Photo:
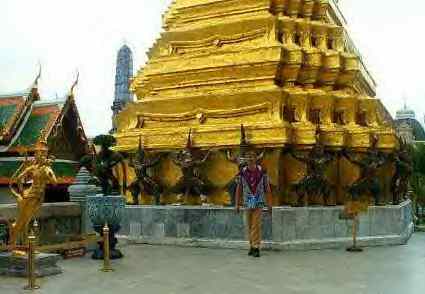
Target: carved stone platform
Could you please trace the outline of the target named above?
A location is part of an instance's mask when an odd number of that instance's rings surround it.
[[[0,275],[12,276],[23,277],[27,276],[27,270],[28,256],[13,256],[11,253],[8,252],[4,253],[0,253]],[[60,274],[62,273],[62,269],[56,263],[62,258],[57,254],[52,254],[40,253],[36,255],[35,266],[35,273],[37,277],[42,277]]]
[[[227,248],[246,248],[248,244],[246,238],[244,213],[236,214],[232,208],[185,206],[126,206],[122,222],[121,237],[133,243],[143,243],[159,245],[189,246]],[[302,250],[340,248],[349,246],[352,241],[352,220],[339,219],[344,207],[308,207],[304,208],[286,207],[274,207],[272,216],[268,212],[263,212],[263,232],[264,248],[279,250]],[[400,245],[407,243],[413,232],[413,225],[412,204],[410,200],[399,205],[377,206],[370,207],[368,212],[360,216],[358,245],[363,246]]]

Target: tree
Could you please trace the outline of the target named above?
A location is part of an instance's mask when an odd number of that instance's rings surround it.
[[[100,185],[105,196],[115,192],[119,192],[120,185],[118,180],[114,174],[113,170],[115,166],[122,162],[123,158],[121,154],[116,152],[109,149],[116,144],[116,140],[113,136],[109,135],[99,135],[93,139],[93,143],[101,147],[100,151],[95,155],[95,149],[93,149],[93,154],[83,157],[80,162],[84,166],[94,174],[95,178]]]
[[[413,200],[416,208],[416,212],[417,216],[420,216],[419,211],[419,207],[425,207],[425,144],[417,144],[411,148],[411,153],[413,161],[413,173],[410,181],[413,192]]]

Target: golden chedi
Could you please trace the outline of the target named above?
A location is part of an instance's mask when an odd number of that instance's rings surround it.
[[[157,153],[175,153],[185,147],[189,130],[192,130],[193,147],[214,151],[200,171],[213,186],[208,201],[215,204],[229,204],[227,186],[238,171],[238,165],[226,159],[226,150],[239,149],[241,123],[245,126],[248,142],[260,150],[266,149],[262,164],[267,168],[273,188],[274,205],[293,204],[296,196],[290,187],[305,175],[307,167],[283,151],[286,145],[293,144],[298,151],[308,154],[318,139],[328,150],[350,149],[360,153],[370,148],[372,135],[378,137],[377,148],[388,153],[397,146],[390,116],[380,101],[375,98],[375,83],[365,67],[345,28],[345,23],[335,1],[310,0],[175,0],[164,15],[164,31],[148,53],[149,60],[133,79],[131,87],[138,100],[128,105],[116,118],[117,151],[133,153],[137,150],[139,137],[143,137],[145,149],[153,156]],[[339,156],[330,166],[326,174],[335,187],[330,204],[344,204],[347,198],[345,187],[354,182],[359,175],[358,168]],[[165,157],[153,172],[165,188],[174,186],[182,173],[169,157]],[[390,199],[389,183],[392,167],[382,172],[383,198]],[[131,182],[135,175],[129,166],[120,176],[123,182]],[[175,195],[166,194],[161,201],[168,203],[175,201]],[[142,203],[149,203],[151,198],[141,194]]]

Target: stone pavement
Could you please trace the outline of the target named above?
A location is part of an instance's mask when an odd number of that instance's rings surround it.
[[[126,258],[112,263],[116,271],[112,273],[99,272],[100,263],[89,258],[60,261],[65,273],[61,275],[45,278],[39,281],[43,288],[33,293],[54,294],[63,294],[154,293],[164,294],[171,293],[199,294],[218,293],[222,294],[281,293],[290,294],[294,293],[307,294],[317,293],[324,294],[423,294],[425,287],[425,233],[416,233],[407,246],[366,248],[364,253],[347,253],[343,250],[308,251],[302,252],[284,252],[266,251],[260,259],[254,259],[247,256],[245,251],[238,250],[189,248],[139,245],[123,246],[122,250],[126,254]],[[26,279],[0,277],[0,294],[29,293],[21,289]]]

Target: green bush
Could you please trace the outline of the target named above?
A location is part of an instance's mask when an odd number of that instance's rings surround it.
[[[417,216],[421,218],[418,221],[418,223],[425,223],[424,216],[420,213],[422,209],[420,208],[425,206],[425,144],[418,143],[411,149],[411,153],[413,161],[413,173],[410,180],[410,184],[413,192],[413,200],[415,205],[416,211]]]
[[[101,146],[107,149],[108,148],[116,145],[116,138],[110,135],[99,135],[94,138],[93,143],[96,145]]]

